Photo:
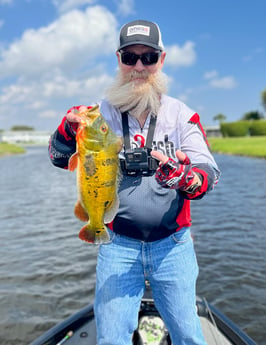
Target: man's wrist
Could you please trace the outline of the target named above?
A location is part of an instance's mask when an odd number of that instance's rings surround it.
[[[194,172],[194,177],[192,182],[189,187],[184,190],[184,192],[191,194],[193,194],[199,191],[202,185],[202,178],[198,173]]]
[[[65,124],[66,130],[68,130],[73,137],[74,138],[76,137],[76,133],[78,128],[78,123],[76,122],[70,122],[66,117],[66,121]]]

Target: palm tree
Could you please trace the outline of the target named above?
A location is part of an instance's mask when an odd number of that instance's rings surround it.
[[[220,124],[225,121],[226,117],[226,116],[220,113],[215,116],[213,118],[214,121],[218,121],[219,123]]]
[[[250,111],[246,113],[245,113],[242,118],[244,120],[259,120],[264,118],[262,117],[264,117],[262,113],[258,111]]]
[[[262,104],[265,111],[266,113],[266,89],[264,91],[263,90],[261,94],[262,100]]]

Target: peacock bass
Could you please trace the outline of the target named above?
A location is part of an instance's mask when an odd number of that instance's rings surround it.
[[[77,168],[77,179],[78,199],[75,206],[74,212],[77,218],[88,223],[80,229],[79,238],[87,242],[99,244],[109,241],[109,235],[105,224],[111,222],[116,215],[119,205],[119,200],[117,194],[119,171],[119,163],[118,154],[122,147],[122,139],[115,134],[108,125],[99,110],[98,105],[80,113],[81,121],[76,136],[76,152],[70,157],[69,164],[69,170],[73,171]]]

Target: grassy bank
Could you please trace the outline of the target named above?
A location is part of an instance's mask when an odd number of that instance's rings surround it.
[[[24,153],[25,151],[25,149],[17,145],[12,144],[8,143],[2,143],[1,141],[0,146],[0,156],[10,155],[11,154],[15,154]]]
[[[266,136],[256,136],[252,137],[241,137],[219,138],[214,137],[208,138],[212,151],[212,152],[236,155],[250,156],[253,157],[266,158]]]

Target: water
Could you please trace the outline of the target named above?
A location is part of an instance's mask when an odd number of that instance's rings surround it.
[[[0,203],[0,306],[0,345],[26,345],[44,331],[92,301],[94,294],[97,247],[88,245],[79,240],[77,236],[81,223],[73,215],[73,207],[76,197],[75,174],[53,167],[49,161],[46,147],[30,147],[25,155],[14,156],[1,158],[0,183],[1,198]],[[266,253],[266,183],[265,179],[266,161],[241,157],[217,155],[216,159],[223,172],[222,178],[215,191],[203,199],[192,203],[193,231],[200,270],[198,285],[198,294],[205,297],[241,327],[261,345],[266,343]]]

